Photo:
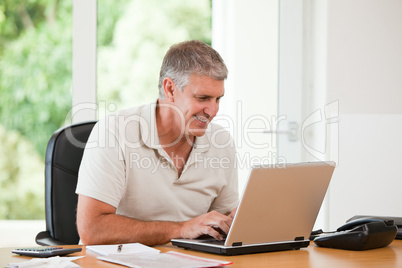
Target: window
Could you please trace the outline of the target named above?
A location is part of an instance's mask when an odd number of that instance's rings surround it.
[[[2,234],[2,246],[11,246],[18,242],[27,245],[34,245],[34,236],[44,228],[44,160],[47,143],[53,132],[62,126],[71,122],[71,116],[76,114],[72,110],[72,103],[96,103],[92,95],[85,92],[88,76],[84,73],[84,85],[73,91],[73,52],[73,27],[82,27],[82,21],[91,19],[83,8],[98,9],[97,53],[97,83],[99,103],[113,104],[114,108],[119,109],[152,101],[157,97],[159,72],[162,57],[171,44],[188,39],[199,39],[211,44],[211,0],[194,0],[182,2],[177,0],[119,0],[63,1],[55,0],[43,1],[39,0],[21,1],[5,0],[0,3],[0,101],[0,141],[2,148],[0,152],[0,202],[0,230],[5,230],[6,234]],[[40,219],[40,224],[33,227],[32,222],[2,221],[1,220],[31,220]],[[74,64],[75,72],[77,74],[76,66],[85,65],[86,58]]]
[[[122,0],[116,1],[98,0],[97,27],[98,44],[97,51],[97,90],[99,114],[99,118],[115,110],[143,104],[154,101],[158,95],[158,87],[159,71],[164,54],[172,44],[191,39],[199,39],[211,45],[211,5],[210,0],[193,0],[189,1],[169,0]]]
[[[71,107],[72,22],[72,3],[68,1],[17,1],[7,0],[0,3],[0,113],[0,140],[2,149],[0,153],[0,186],[1,190],[0,199],[0,219],[44,219],[44,181],[43,177],[44,169],[44,158],[48,139],[55,130],[65,124],[67,114]]]

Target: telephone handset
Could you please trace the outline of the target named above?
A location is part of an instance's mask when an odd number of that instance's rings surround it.
[[[354,228],[364,224],[375,222],[384,222],[387,226],[391,226],[394,225],[394,221],[392,220],[385,220],[373,218],[359,218],[361,219],[356,219],[348,222],[343,225],[337,229],[338,232],[343,231],[354,229]]]
[[[354,250],[364,250],[384,247],[390,244],[395,238],[398,229],[393,220],[387,220],[371,218],[363,218],[354,220],[347,223],[338,228],[337,231],[329,234],[324,234],[314,239],[314,243],[319,246],[332,248]]]

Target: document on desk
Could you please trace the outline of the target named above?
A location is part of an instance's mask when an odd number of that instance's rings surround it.
[[[158,268],[162,267],[167,268],[177,268],[200,267],[215,267],[224,266],[232,264],[232,262],[211,259],[198,257],[177,252],[173,251],[170,251],[165,253],[147,253],[143,254],[139,253],[135,254],[110,254],[106,256],[97,257],[101,260],[118,264],[130,267],[139,268]]]
[[[46,267],[51,268],[57,267],[64,268],[79,268],[82,266],[76,265],[78,264],[71,262],[76,260],[84,257],[85,256],[71,257],[66,257],[54,256],[56,257],[42,258],[34,258],[30,260],[22,262],[14,263],[10,263],[5,267],[8,268],[31,268],[35,267],[46,268]]]
[[[110,254],[116,254],[114,253],[124,254],[129,253],[127,254],[143,253],[141,254],[148,253],[160,253],[160,251],[151,247],[146,246],[140,243],[130,243],[128,244],[104,245],[85,246],[87,247],[85,248],[94,252],[103,256],[106,256]]]

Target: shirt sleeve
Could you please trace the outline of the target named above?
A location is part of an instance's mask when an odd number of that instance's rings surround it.
[[[222,188],[221,192],[219,194],[214,200],[211,205],[209,212],[214,210],[224,214],[230,213],[232,210],[238,206],[239,199],[238,186],[238,173],[236,161],[237,161],[236,156],[236,151],[234,148],[230,148],[230,152],[228,152],[231,161],[230,163],[230,167],[227,171],[225,175],[226,179],[226,184]]]
[[[104,202],[117,208],[124,195],[126,186],[125,164],[123,151],[117,140],[115,133],[113,133],[112,128],[106,127],[105,121],[99,121],[94,127],[87,142],[84,152],[78,176],[78,181],[76,191],[77,194],[81,194]]]
[[[233,174],[231,179],[229,180],[227,185],[224,186],[221,192],[218,197],[217,196],[211,205],[209,212],[214,210],[224,214],[230,213],[232,210],[238,206],[239,198],[238,191],[237,174],[237,170],[233,170]]]

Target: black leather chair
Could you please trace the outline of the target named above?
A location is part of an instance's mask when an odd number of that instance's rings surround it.
[[[76,226],[76,210],[78,197],[75,193],[79,168],[86,143],[96,121],[90,121],[71,125],[61,128],[55,132],[49,140],[46,152],[45,165],[45,203],[46,231],[39,232],[36,238],[36,243],[40,245],[57,245],[78,244],[79,240],[79,236]]]

